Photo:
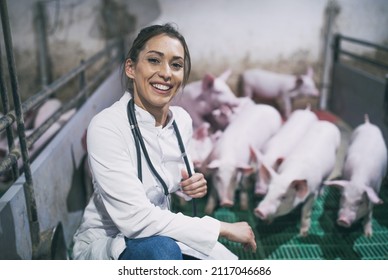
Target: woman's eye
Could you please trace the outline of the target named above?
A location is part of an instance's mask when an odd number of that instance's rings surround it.
[[[152,64],[158,64],[159,62],[159,60],[155,58],[148,58],[148,61]]]
[[[183,68],[183,65],[180,63],[173,63],[172,66],[174,69],[178,70]]]

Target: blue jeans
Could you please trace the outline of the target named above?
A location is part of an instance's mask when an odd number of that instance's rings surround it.
[[[120,260],[182,260],[182,254],[180,249],[176,242],[172,239],[168,237],[160,236],[153,236],[151,237],[142,238],[136,239],[131,239],[125,238],[126,248],[119,257]]]

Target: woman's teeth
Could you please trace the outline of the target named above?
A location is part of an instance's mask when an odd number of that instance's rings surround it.
[[[153,84],[152,86],[160,90],[169,90],[170,88],[170,87],[165,85],[159,84]]]

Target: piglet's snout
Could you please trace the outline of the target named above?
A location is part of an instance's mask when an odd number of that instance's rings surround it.
[[[337,224],[340,226],[345,227],[347,228],[351,226],[351,222],[349,218],[345,216],[341,215],[343,216],[340,216],[337,220]]]
[[[263,209],[257,208],[254,210],[254,214],[259,218],[263,220],[266,220],[268,215],[267,214],[267,213],[262,210]]]
[[[221,200],[220,204],[222,207],[231,208],[234,204],[232,200],[226,199],[222,199],[224,200]]]

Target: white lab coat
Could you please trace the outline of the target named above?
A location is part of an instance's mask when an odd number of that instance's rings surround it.
[[[129,93],[125,92],[121,99],[99,113],[93,118],[88,128],[87,143],[90,165],[93,177],[94,193],[85,210],[81,224],[74,237],[73,259],[117,259],[125,248],[124,236],[131,238],[139,238],[157,235],[170,237],[177,241],[183,252],[204,259],[236,259],[234,255],[217,241],[221,222],[207,215],[201,218],[185,216],[181,213],[174,213],[167,209],[165,204],[158,202],[158,198],[163,197],[163,191],[154,175],[152,174],[142,152],[143,183],[138,179],[136,149],[127,116],[127,104],[131,97]],[[136,106],[135,110],[138,123],[153,165],[167,184],[170,193],[178,191],[181,178],[181,169],[185,168],[171,120],[175,119],[184,143],[188,147],[192,132],[192,122],[189,114],[180,107],[170,106],[170,121],[164,128],[155,126],[155,118],[146,111]]]

